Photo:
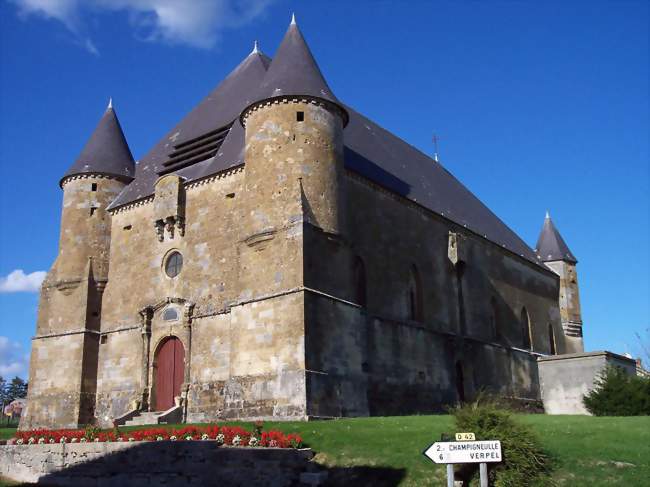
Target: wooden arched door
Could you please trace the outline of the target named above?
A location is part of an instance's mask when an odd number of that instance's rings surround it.
[[[155,390],[156,405],[155,406],[156,411],[163,411],[171,408],[174,404],[174,397],[179,396],[181,392],[181,386],[184,380],[184,348],[181,341],[176,337],[169,337],[160,344],[156,353]]]

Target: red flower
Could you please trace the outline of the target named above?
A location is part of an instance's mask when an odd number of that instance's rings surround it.
[[[239,426],[221,426],[213,424],[202,426],[187,426],[177,429],[161,427],[132,430],[128,432],[119,432],[118,430],[100,431],[96,437],[100,442],[114,442],[121,438],[125,440],[132,438],[137,441],[155,441],[160,437],[167,441],[173,434],[180,440],[184,440],[188,437],[198,441],[205,433],[211,439],[215,439],[220,434],[224,434],[224,445],[232,445],[235,437],[239,437],[239,445],[248,446],[252,433]],[[74,437],[78,443],[85,435],[85,430],[81,429],[75,430],[55,430],[37,429],[29,431],[19,431],[13,436],[17,439],[22,439],[24,444],[28,444],[30,437],[35,444],[41,439],[46,443],[60,443],[65,436],[65,442],[69,444]],[[266,447],[289,448],[298,448],[302,443],[302,439],[299,435],[293,434],[286,435],[282,432],[273,430],[266,432],[262,431],[259,446]],[[259,424],[254,434],[259,435]]]

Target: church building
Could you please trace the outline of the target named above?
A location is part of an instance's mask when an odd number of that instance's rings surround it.
[[[330,89],[294,19],[272,60],[256,48],[201,102],[136,163],[111,102],[79,156],[59,181],[63,194],[59,253],[42,286],[36,330],[32,343],[28,402],[20,428],[172,422],[199,422],[236,419],[303,419],[429,413],[470,398],[482,389],[523,401],[539,401],[538,357],[584,351],[575,258],[547,215],[536,250],[532,249],[439,163],[341,102]]]

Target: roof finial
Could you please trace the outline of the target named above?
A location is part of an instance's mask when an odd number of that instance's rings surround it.
[[[108,103],[107,110],[109,110],[113,108],[112,97],[109,97],[109,101]]]
[[[252,51],[251,54],[255,54],[260,52],[259,49],[258,42],[256,39],[254,42],[254,46]]]
[[[295,14],[296,13],[292,13],[292,16],[290,25],[297,25]]]
[[[550,219],[550,214],[548,210],[546,210],[546,214],[545,218],[548,219]]]

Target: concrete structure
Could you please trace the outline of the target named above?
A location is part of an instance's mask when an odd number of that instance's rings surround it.
[[[187,421],[245,418],[298,419],[435,412],[482,389],[525,400],[539,400],[537,356],[582,350],[574,262],[540,247],[546,257],[540,257],[442,166],[335,98],[295,23],[291,24],[272,62],[257,48],[135,166],[111,104],[82,154],[61,181],[64,197],[59,254],[43,285],[31,360],[29,402],[20,428],[75,426],[93,421],[106,425],[156,411],[155,418],[178,414]],[[565,263],[573,278],[563,279]]]
[[[636,374],[636,361],[624,356],[605,351],[581,353],[545,357],[538,359],[539,373],[542,397],[546,414],[589,414],[582,401],[584,395],[594,389],[594,383],[606,366],[615,366],[623,368],[626,372],[632,375]]]
[[[186,441],[144,442],[8,445],[0,446],[0,476],[19,482],[37,483],[43,485],[92,487],[110,485],[128,487],[152,486],[163,485],[172,487],[192,485],[209,486],[272,486],[321,485],[323,480],[327,478],[327,472],[319,472],[316,464],[310,461],[313,456],[312,450],[278,449],[274,448],[218,447],[214,441]]]

